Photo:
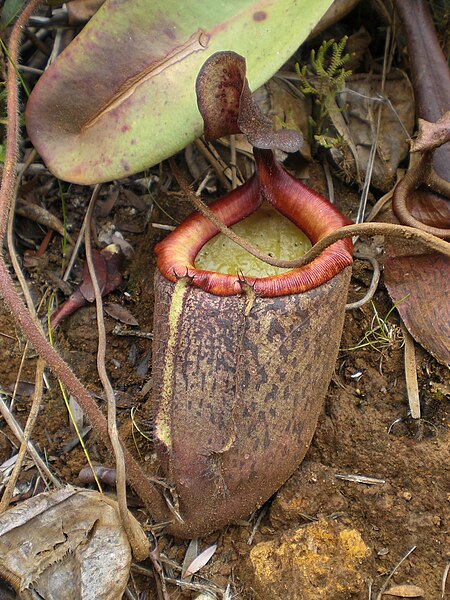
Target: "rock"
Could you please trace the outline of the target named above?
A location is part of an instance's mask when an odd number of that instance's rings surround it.
[[[369,574],[372,570],[369,559],[371,552],[356,529],[347,529],[335,522],[322,520],[305,527],[288,531],[270,541],[258,543],[251,551],[246,571],[252,579],[249,583],[258,600],[345,600],[366,598]]]
[[[293,522],[300,523],[310,520],[303,515],[315,517],[325,517],[347,508],[347,500],[339,491],[333,470],[319,463],[308,461],[304,461],[300,467],[280,490],[272,504],[270,512],[270,521],[275,528],[288,524],[292,526]]]

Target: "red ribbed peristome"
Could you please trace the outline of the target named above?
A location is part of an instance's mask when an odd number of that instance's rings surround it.
[[[288,174],[280,164],[276,162],[271,151],[254,149],[257,172],[242,186],[210,205],[215,215],[229,227],[253,213],[266,200],[300,228],[314,244],[333,231],[352,223],[324,198]],[[195,259],[203,245],[218,233],[217,228],[206,218],[199,214],[193,214],[155,247],[158,268],[163,276],[172,282],[183,276],[192,277],[192,284],[215,295],[228,296],[242,293],[241,279],[236,275],[219,273],[195,268]],[[273,297],[299,293],[315,288],[327,281],[352,263],[352,244],[350,240],[341,240],[329,247],[317,258],[307,265],[294,269],[283,274],[264,278],[245,277],[245,281],[252,286],[257,294],[263,297]]]

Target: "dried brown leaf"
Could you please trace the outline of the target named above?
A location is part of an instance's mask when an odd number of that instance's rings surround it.
[[[339,95],[339,106],[332,106],[330,117],[338,136],[342,137],[348,147],[340,144],[331,149],[332,157],[340,168],[344,177],[349,180],[354,180],[358,174],[354,162],[356,158],[360,176],[364,178],[370,156],[374,133],[374,125],[377,121],[378,110],[380,106],[379,95],[382,88],[382,76],[371,73],[359,73],[350,76],[343,91]],[[407,157],[409,150],[407,139],[414,129],[414,98],[411,84],[406,74],[398,70],[394,70],[386,76],[384,96],[390,100],[382,105],[377,150],[373,166],[372,181],[373,186],[386,192],[393,187],[397,169],[401,161]]]
[[[417,598],[425,596],[425,591],[420,587],[414,585],[406,584],[402,584],[393,586],[388,590],[384,592],[383,596],[393,596],[403,598]]]
[[[199,552],[199,547],[198,538],[193,538],[190,542],[188,547],[186,551],[182,566],[182,579],[185,581],[190,582],[192,578],[192,574],[187,572],[191,565],[198,556]]]
[[[390,256],[386,257],[384,273],[386,287],[402,319],[412,336],[441,363],[450,365],[450,259],[440,254],[427,254],[395,256],[389,251]],[[388,248],[393,245],[390,241]]]
[[[411,416],[414,419],[419,419],[421,415],[420,399],[417,375],[417,368],[415,354],[414,340],[406,328],[407,327],[402,326],[404,341],[404,355],[405,377],[408,400]]]
[[[60,220],[54,215],[44,208],[36,204],[28,203],[24,203],[16,206],[16,212],[22,216],[43,226],[55,231],[64,237],[65,236],[70,244],[74,245],[75,243],[72,237],[68,234]]]
[[[101,293],[104,291],[107,280],[107,270],[106,259],[104,255],[96,250],[92,250],[92,257],[95,273]],[[79,290],[86,301],[91,303],[95,300],[95,296],[87,262],[86,262],[84,267],[83,276],[83,280],[79,288]]]
[[[69,426],[72,433],[79,431],[83,428],[84,422],[84,413],[81,407],[76,399],[73,395],[70,395],[69,400],[70,413],[69,420]]]
[[[113,318],[127,325],[132,326],[138,326],[139,324],[136,319],[128,309],[116,303],[110,303],[106,305],[105,304],[104,309],[107,314]]]
[[[24,502],[0,516],[0,553],[2,565],[17,581],[17,592],[32,589],[48,600],[66,598],[69,589],[71,598],[118,600],[122,597],[128,580],[131,561],[131,552],[127,537],[121,523],[116,502],[96,492],[67,487],[62,489],[41,494]],[[144,536],[139,524],[131,517],[133,527],[139,535]]]
[[[111,244],[100,252],[92,249],[92,256],[96,275],[102,296],[106,295],[118,287],[122,281],[122,270],[124,262],[124,256],[118,245]],[[91,279],[88,267],[86,262],[83,273],[83,280],[81,284],[75,291],[52,315],[50,325],[53,329],[65,318],[87,303],[94,301],[95,297]]]

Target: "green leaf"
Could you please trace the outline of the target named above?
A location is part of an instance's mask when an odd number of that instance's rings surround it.
[[[1,11],[0,22],[0,32],[5,30],[11,22],[12,22],[22,9],[23,5],[25,4],[25,0],[6,0]]]
[[[27,129],[33,143],[50,170],[60,179],[85,184],[120,178],[153,165],[177,152],[202,133],[202,120],[196,105],[195,83],[198,72],[207,58],[219,50],[232,50],[246,57],[248,82],[253,90],[270,78],[298,47],[331,4],[331,0],[230,0],[226,2],[189,0],[107,0],[85,28],[41,78],[30,97],[26,115]]]

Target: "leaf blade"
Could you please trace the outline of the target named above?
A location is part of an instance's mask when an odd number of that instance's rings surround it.
[[[61,179],[86,184],[119,178],[144,169],[179,151],[202,132],[202,122],[196,106],[195,81],[198,71],[208,56],[219,50],[230,49],[246,56],[250,86],[254,89],[266,81],[295,50],[331,3],[327,0],[311,3],[306,0],[284,0],[274,3],[269,0],[233,0],[227,3],[186,1],[183,5],[183,15],[179,15],[179,3],[160,0],[150,3],[145,0],[108,0],[100,9],[80,34],[41,78],[34,90],[27,107],[27,130],[36,148],[52,172]],[[201,49],[189,47],[188,42],[200,30],[205,34],[197,39]],[[133,77],[138,83],[127,98],[124,90],[133,88]],[[149,69],[153,65],[152,76],[145,78],[142,73]],[[181,53],[178,62],[173,58],[177,51]],[[114,105],[118,93],[121,101]]]

